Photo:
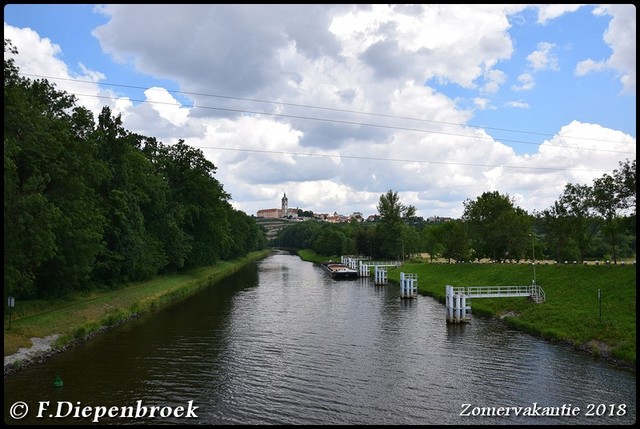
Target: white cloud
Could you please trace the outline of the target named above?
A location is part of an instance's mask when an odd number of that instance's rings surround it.
[[[494,69],[488,71],[485,75],[487,82],[480,90],[481,92],[490,94],[497,93],[501,86],[507,80],[507,76],[504,72],[499,70]]]
[[[612,54],[606,61],[607,66],[615,70],[621,75],[620,79],[623,86],[623,92],[635,94],[636,88],[636,6],[632,4],[615,4],[613,5],[604,5],[599,7],[594,10],[594,15],[600,15],[607,14],[613,16],[604,35],[604,40],[612,49]]]
[[[286,191],[291,206],[326,213],[375,213],[379,196],[390,189],[397,190],[403,203],[415,205],[420,216],[461,216],[464,201],[490,189],[517,196],[520,206],[529,211],[547,208],[561,193],[566,182],[588,181],[617,167],[623,152],[635,152],[635,138],[597,125],[571,122],[542,144],[534,155],[521,155],[483,130],[467,126],[474,114],[462,108],[463,103],[429,86],[432,81],[463,87],[478,110],[496,109],[484,94],[496,94],[508,76],[496,66],[514,53],[508,18],[529,5],[178,5],[154,6],[113,4],[102,7],[110,22],[93,31],[105,52],[142,73],[174,81],[195,101],[193,106],[181,104],[171,92],[157,86],[144,92],[148,103],[135,103],[123,96],[111,103],[116,113],[122,113],[125,128],[172,144],[182,137],[188,145],[198,148],[217,166],[216,176],[231,195],[235,207],[254,215],[258,209],[279,207],[281,195]],[[17,64],[50,76],[73,77],[60,59],[60,48],[48,40],[5,25],[5,31],[26,38],[16,45],[29,54]],[[534,71],[558,67],[550,43],[540,45],[528,58]],[[626,81],[635,80],[635,44],[632,76],[628,58],[613,54],[606,65],[626,71]],[[538,7],[540,23],[572,10],[573,6],[552,7]],[[106,94],[98,85],[104,73],[82,69],[84,77],[94,83],[84,93]],[[612,45],[622,49],[619,20],[606,36]],[[521,73],[517,90],[532,89],[535,85],[533,73]],[[525,102],[512,101],[510,107],[528,108]],[[585,72],[596,64],[585,62],[578,67]],[[82,102],[98,105],[95,96]],[[606,10],[621,17],[611,5]]]
[[[542,5],[536,5],[538,12],[538,23],[544,25],[548,21],[559,17],[567,13],[573,12],[577,10],[584,5],[576,4],[546,4]]]
[[[533,89],[535,85],[535,78],[529,73],[523,73],[517,77],[520,84],[519,86],[515,85],[511,86],[514,91],[518,91],[529,90]]]
[[[485,110],[489,108],[491,108],[490,100],[485,98],[477,97],[473,99],[474,105],[481,110]]]
[[[520,101],[512,101],[507,103],[511,107],[518,108],[522,108],[524,109],[529,108],[529,107],[528,103]]]
[[[555,46],[553,43],[541,42],[537,46],[537,50],[528,55],[527,58],[531,66],[535,71],[548,70],[558,70],[558,60],[556,56],[552,51]]]
[[[188,109],[180,106],[180,104],[166,89],[157,87],[152,87],[144,91],[146,97],[146,101],[150,103],[152,108],[157,111],[160,116],[173,124],[177,126],[182,126],[187,122],[189,113]]]
[[[54,43],[49,38],[41,38],[36,32],[29,28],[17,28],[4,23],[4,35],[5,39],[10,39],[13,45],[17,48],[19,55],[15,58],[22,74],[51,75],[58,77],[70,77],[67,65],[57,57],[61,54],[60,46]]]
[[[597,62],[591,59],[587,59],[580,62],[576,65],[575,74],[580,77],[592,72],[602,71],[607,68],[606,63],[602,62]]]
[[[113,107],[113,111],[114,115],[122,115],[123,119],[124,118],[128,117],[128,113],[133,106],[133,104],[128,97],[119,97],[115,102]]]
[[[587,59],[578,62],[575,69],[575,75],[582,76],[591,72],[598,72],[608,69],[614,70],[619,74],[623,93],[636,94],[636,6],[632,4],[605,4],[595,6],[592,13],[597,16],[603,16],[608,15],[612,17],[608,27],[603,36],[603,40],[610,46],[612,53],[608,59],[599,60]],[[571,5],[557,4],[536,5],[538,13],[538,23],[543,24],[566,13],[573,12],[586,5],[575,4]],[[533,59],[536,63],[545,64],[545,56],[538,52]]]
[[[123,106],[109,89],[105,90],[99,87],[99,81],[105,78],[103,73],[89,69],[82,64],[78,65],[83,74],[75,74],[71,72],[68,65],[60,58],[62,54],[61,47],[47,38],[41,38],[36,32],[29,28],[19,28],[8,25],[5,21],[4,26],[4,38],[9,39],[18,51],[18,55],[14,57],[16,66],[18,66],[20,73],[31,79],[38,79],[45,78],[59,90],[72,94],[77,94],[78,101],[90,110],[97,116],[105,104],[114,107],[117,102],[119,106]],[[110,102],[108,98],[114,98],[116,102]]]

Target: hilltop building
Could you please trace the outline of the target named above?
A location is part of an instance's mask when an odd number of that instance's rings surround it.
[[[448,217],[433,216],[428,218],[427,217],[427,222],[432,223],[436,223],[449,222],[453,220],[452,218]]]
[[[307,220],[311,219],[310,215],[304,215],[308,217],[299,216],[300,209],[298,208],[293,209],[289,207],[289,198],[287,198],[287,193],[285,192],[280,201],[280,209],[259,209],[256,217],[264,219],[282,219]],[[333,214],[323,213],[313,213],[313,219],[320,220],[332,223],[347,223],[354,219],[359,222],[365,222],[365,218],[361,212],[354,212],[349,216],[342,215],[335,212]],[[371,215],[366,218],[366,222],[374,222],[379,219],[379,215]]]
[[[257,215],[258,218],[281,218],[298,217],[298,208],[293,209],[288,207],[288,199],[285,192],[281,202],[281,208],[262,209],[258,210]]]

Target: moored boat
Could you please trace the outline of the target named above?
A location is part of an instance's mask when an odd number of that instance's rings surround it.
[[[332,261],[321,262],[322,267],[330,274],[333,279],[351,279],[358,278],[359,274],[357,270],[353,269],[343,263]]]

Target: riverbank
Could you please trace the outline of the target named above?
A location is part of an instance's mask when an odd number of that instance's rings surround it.
[[[576,349],[629,370],[636,371],[636,269],[633,265],[623,266],[541,265],[536,267],[536,283],[545,291],[546,302],[538,304],[523,298],[477,298],[470,301],[474,316],[492,317],[501,319],[510,326],[552,342],[567,344]],[[399,282],[400,272],[417,273],[419,293],[433,297],[444,305],[445,299],[445,286],[524,286],[532,283],[532,266],[525,264],[444,264],[412,263],[388,271],[389,281]]]
[[[632,371],[636,372],[636,264],[617,265],[539,264],[536,268],[536,282],[545,291],[546,301],[540,305],[523,298],[478,298],[471,300],[473,317],[491,317],[499,319],[510,326],[552,342],[567,344],[580,351]],[[418,262],[387,270],[389,282],[399,283],[400,272],[418,274],[418,291],[421,295],[430,296],[445,304],[445,286],[506,286],[531,285],[534,267],[529,264],[457,264]],[[297,254],[304,260],[318,262],[327,259],[308,251],[302,251]]]
[[[270,254],[272,250],[266,249],[243,257],[183,273],[159,277],[149,281],[126,285],[115,290],[97,291],[82,295],[76,295],[63,300],[17,302],[10,321],[6,314],[4,322],[4,375],[8,374],[19,369],[44,360],[92,337],[139,316],[187,297],[233,273],[248,263],[262,259]]]

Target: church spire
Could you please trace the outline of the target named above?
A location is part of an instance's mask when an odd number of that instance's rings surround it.
[[[283,197],[281,201],[281,211],[282,209],[281,217],[287,217],[288,215],[288,199],[285,192]]]

